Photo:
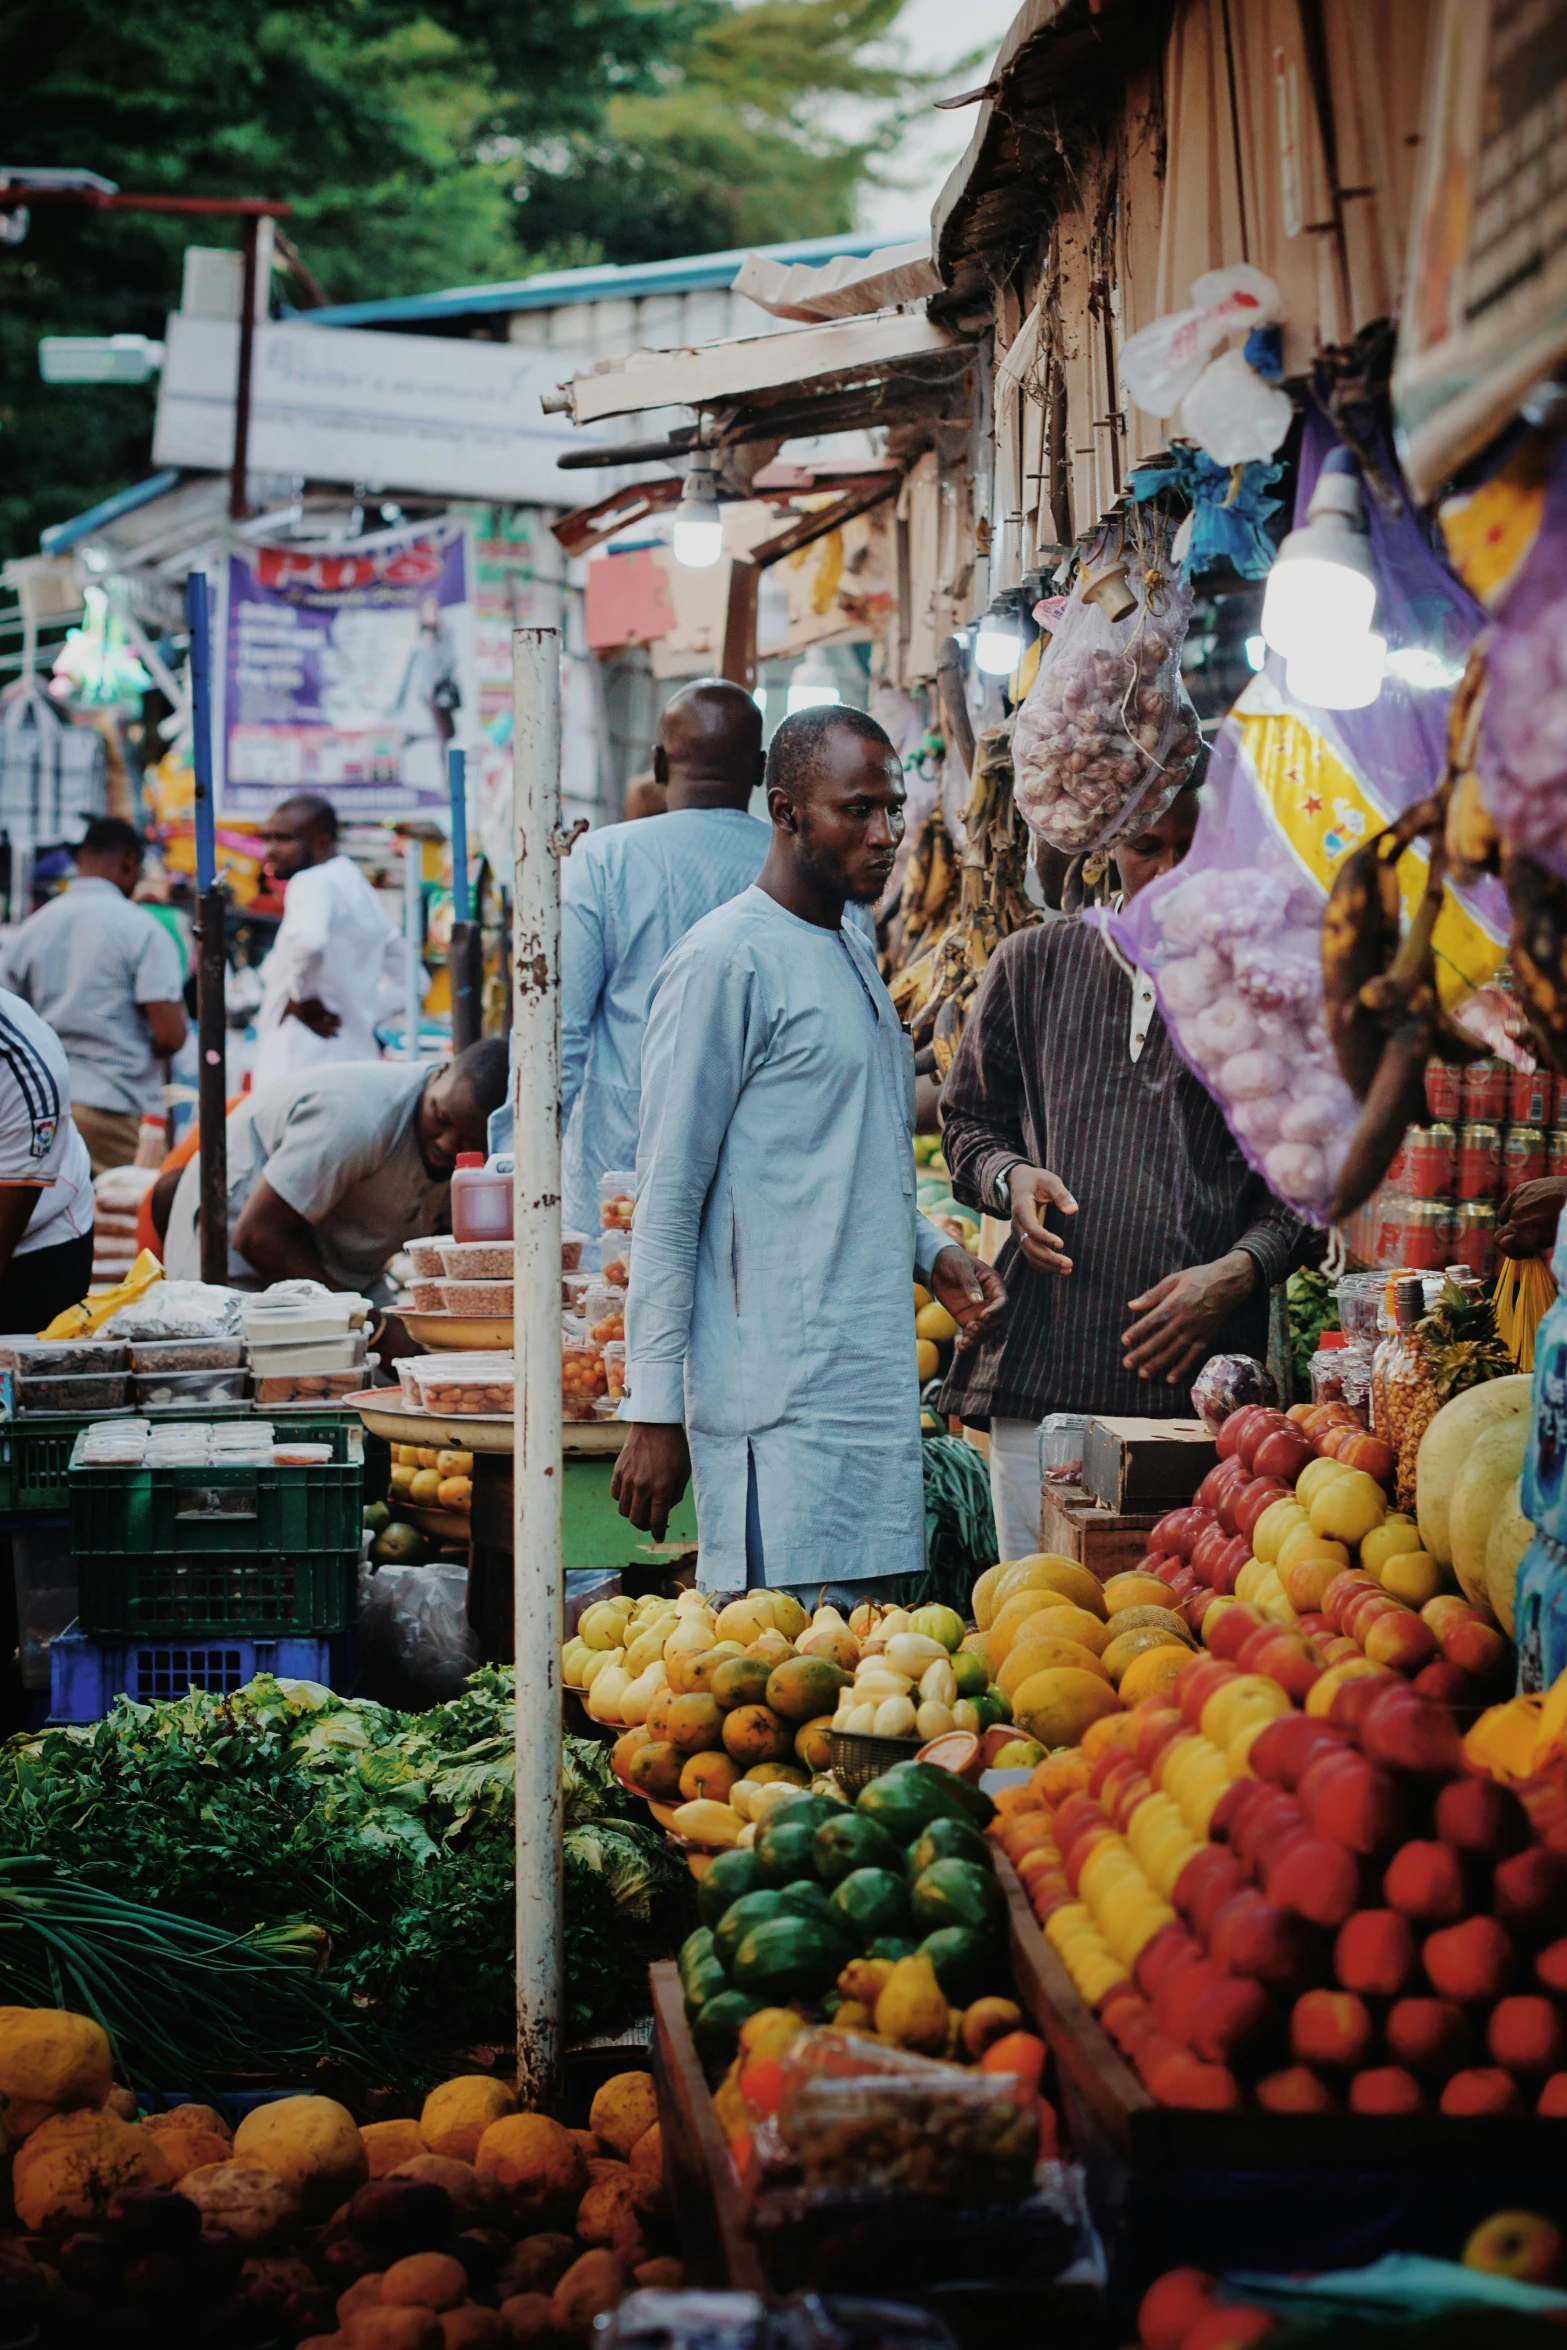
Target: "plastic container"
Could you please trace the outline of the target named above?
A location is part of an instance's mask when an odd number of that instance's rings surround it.
[[[467,1279],[446,1281],[441,1284],[446,1312],[456,1316],[483,1318],[512,1318],[514,1311],[514,1283],[510,1278],[489,1280]]]
[[[635,1170],[609,1170],[599,1179],[598,1188],[601,1227],[606,1231],[631,1231],[634,1208]]]
[[[570,1272],[562,1275],[562,1312],[580,1320],[585,1315],[587,1294],[596,1284],[596,1278],[592,1273]]]
[[[22,1378],[17,1381],[18,1410],[23,1413],[69,1414],[120,1409],[129,1402],[131,1381],[122,1373],[85,1373]],[[137,1403],[146,1400],[138,1393]]]
[[[453,1238],[459,1242],[490,1242],[513,1238],[513,1178],[487,1165],[481,1153],[463,1153],[458,1156],[451,1184],[450,1199]]]
[[[601,1347],[613,1340],[625,1340],[625,1291],[599,1282],[589,1289],[585,1302],[585,1317],[589,1339]]]
[[[188,1466],[150,1462],[136,1468],[89,1465],[74,1455],[69,1484],[71,1543],[78,1559],[262,1553],[358,1556],[363,1504],[363,1431],[346,1420],[330,1439],[301,1431],[297,1442],[325,1447],[326,1458],[307,1465],[278,1464],[274,1431],[255,1434],[247,1448],[217,1451]]]
[[[442,1279],[426,1279],[420,1278],[410,1284],[410,1304],[413,1311],[424,1313],[444,1312],[443,1283]]]
[[[194,1339],[136,1342],[130,1347],[130,1366],[135,1373],[154,1373],[238,1369],[244,1364],[245,1348],[243,1339],[221,1340]]]
[[[1346,1335],[1364,1335],[1374,1337],[1378,1328],[1378,1317],[1386,1287],[1385,1276],[1375,1272],[1361,1272],[1342,1275],[1336,1286],[1336,1301],[1341,1332]]]
[[[361,1365],[346,1371],[326,1373],[273,1374],[256,1377],[254,1385],[254,1402],[264,1406],[283,1406],[321,1402],[358,1392],[369,1384],[380,1359],[377,1354],[368,1354]]]
[[[565,1317],[562,1326],[562,1411],[564,1420],[581,1422],[594,1419],[596,1402],[607,1396],[608,1385],[603,1346],[592,1341],[583,1322]]]
[[[576,1231],[563,1229],[561,1236],[563,1272],[575,1272],[579,1267],[583,1248],[587,1244],[588,1236]]]
[[[358,1543],[352,1553],[329,1557],[233,1553],[220,1556],[78,1557],[80,1584],[79,1620],[83,1631],[98,1637],[179,1633],[188,1636],[231,1635],[278,1636],[286,1632],[324,1634],[349,1630],[357,1613]]]
[[[274,1439],[271,1450],[273,1463],[277,1466],[312,1466],[331,1462],[335,1456],[331,1443],[312,1442],[302,1439],[292,1441],[285,1439]]]
[[[632,1251],[631,1234],[607,1233],[601,1247],[600,1276],[603,1284],[623,1290],[628,1286]]]
[[[1313,1404],[1344,1400],[1343,1375],[1343,1355],[1352,1342],[1344,1332],[1323,1330],[1319,1334],[1309,1368],[1310,1399]]]
[[[442,1252],[446,1243],[441,1236],[412,1239],[405,1244],[415,1277],[426,1280],[438,1280],[444,1277],[445,1270]]]
[[[73,1554],[70,1527],[52,1519],[14,1528],[10,1537],[15,1591],[17,1652],[23,1689],[44,1691],[50,1687],[49,1649],[78,1614],[78,1570]]]
[[[356,1368],[366,1360],[367,1335],[362,1329],[325,1339],[270,1344],[249,1343],[250,1366],[258,1376],[341,1372]]]
[[[124,1342],[89,1339],[43,1341],[26,1334],[0,1336],[0,1369],[9,1369],[26,1379],[38,1376],[110,1373],[128,1368],[128,1349]]]
[[[74,1623],[49,1646],[50,1725],[86,1724],[100,1720],[120,1694],[142,1704],[183,1698],[191,1688],[217,1695],[230,1695],[261,1674],[314,1681],[343,1693],[353,1686],[352,1635],[296,1635],[273,1639],[233,1638],[197,1643],[92,1638]]]
[[[626,1348],[623,1340],[606,1342],[603,1353],[607,1398],[617,1406],[625,1391]]]
[[[1042,1484],[1076,1484],[1080,1482],[1085,1441],[1089,1423],[1087,1414],[1053,1413],[1045,1416],[1039,1429],[1039,1471]]]
[[[272,1306],[262,1298],[244,1305],[242,1328],[250,1347],[310,1343],[342,1337],[366,1324],[371,1310],[370,1300],[346,1293]]]
[[[515,1400],[515,1365],[510,1351],[414,1357],[407,1368],[419,1398],[418,1408],[433,1417],[481,1416],[511,1417]]]
[[[515,1270],[515,1245],[510,1239],[501,1241],[447,1242],[442,1249],[445,1278],[450,1281],[513,1281]]]
[[[169,1409],[204,1403],[242,1402],[244,1398],[248,1374],[243,1368],[235,1371],[209,1372],[199,1371],[137,1375],[132,1380],[135,1404],[144,1409]]]

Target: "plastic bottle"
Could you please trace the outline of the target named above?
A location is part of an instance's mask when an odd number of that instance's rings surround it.
[[[462,1242],[512,1239],[513,1233],[513,1186],[511,1178],[487,1163],[480,1152],[459,1154],[452,1179],[450,1197],[453,1239]]]

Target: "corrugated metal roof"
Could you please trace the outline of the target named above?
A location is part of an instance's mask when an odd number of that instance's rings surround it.
[[[785,263],[826,261],[842,255],[865,256],[893,241],[881,234],[847,234],[753,248],[748,247],[639,265],[606,265],[544,273],[523,279],[444,290],[428,294],[283,313],[313,325],[351,327],[458,318],[470,314],[521,311],[578,303],[729,287],[751,251]]]
[[[173,489],[182,478],[176,469],[164,469],[101,502],[79,515],[59,524],[45,528],[40,535],[41,550],[47,554],[64,553],[85,538],[107,529],[119,519]]]

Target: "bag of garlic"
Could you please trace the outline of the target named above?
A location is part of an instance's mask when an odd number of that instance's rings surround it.
[[[1194,842],[1184,863],[1140,892],[1124,911],[1099,913],[1126,954],[1151,974],[1176,1048],[1216,1100],[1245,1156],[1283,1202],[1308,1221],[1325,1226],[1337,1175],[1363,1111],[1339,1072],[1323,1013],[1321,920],[1329,889],[1343,859],[1432,789],[1444,770],[1449,704],[1479,623],[1479,609],[1433,551],[1421,520],[1407,502],[1386,515],[1367,492],[1365,509],[1379,592],[1376,625],[1388,639],[1387,671],[1378,698],[1365,708],[1328,711],[1293,699],[1276,656],[1244,691],[1214,742]],[[1455,1006],[1490,978],[1500,960],[1509,920],[1500,884],[1487,878],[1473,887],[1448,885],[1433,944],[1445,1002]],[[1297,500],[1299,521],[1336,435],[1317,409],[1309,410]],[[1425,855],[1411,850],[1396,867],[1406,918],[1425,887]]]
[[[1016,716],[1013,743],[1016,803],[1032,831],[1054,849],[1070,855],[1101,847],[1135,821],[1147,825],[1164,812],[1190,774],[1200,741],[1197,717],[1180,677],[1180,650],[1191,614],[1192,596],[1158,547],[1132,542],[1112,555],[1087,562],[1040,659],[1037,675]]]

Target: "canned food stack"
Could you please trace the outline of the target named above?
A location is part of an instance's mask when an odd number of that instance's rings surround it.
[[[635,1177],[631,1170],[610,1170],[600,1180],[598,1188],[600,1217],[600,1271],[596,1277],[578,1269],[583,1241],[574,1234],[575,1249],[563,1249],[562,1298],[562,1353],[563,1415],[569,1422],[615,1418],[624,1392],[625,1296],[629,1279]]]
[[[1409,1129],[1378,1198],[1374,1250],[1377,1264],[1433,1271],[1454,1263],[1464,1265],[1482,1281],[1493,1280],[1498,1268],[1496,1233],[1502,1202],[1519,1184],[1551,1174],[1567,1174],[1567,1082],[1542,1071],[1526,1074],[1490,1056],[1462,1069],[1435,1060],[1427,1066],[1425,1085],[1430,1123]]]

